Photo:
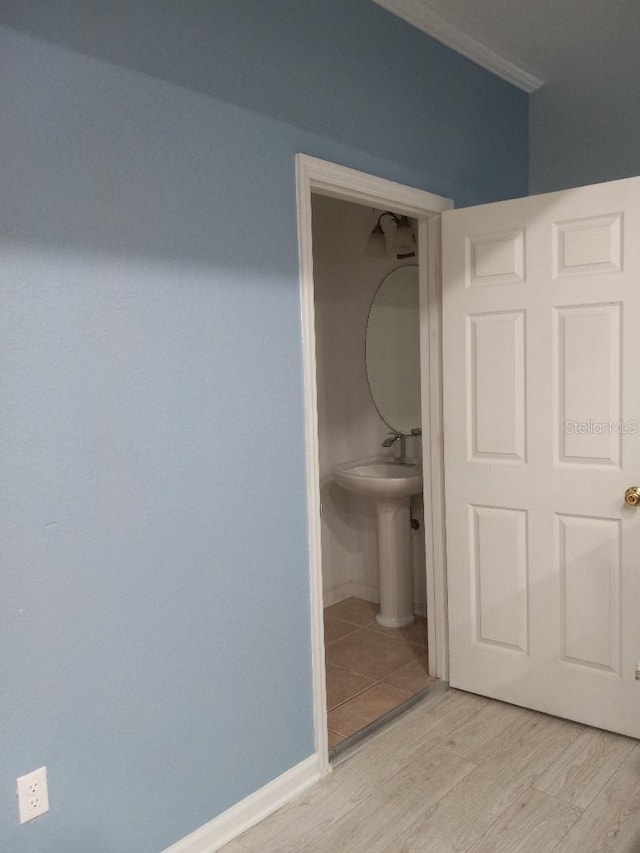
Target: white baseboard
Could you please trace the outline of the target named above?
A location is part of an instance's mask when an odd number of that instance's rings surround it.
[[[356,598],[369,602],[376,603],[380,603],[379,591],[377,586],[355,582],[351,582],[350,587],[351,590],[350,595]]]
[[[351,582],[347,582],[328,589],[323,589],[323,608],[327,608],[348,598],[353,596],[352,587]]]
[[[163,853],[213,853],[316,783],[321,777],[320,761],[318,755],[312,755],[254,793],[230,808],[214,819],[166,849]]]
[[[323,589],[323,607],[328,607],[352,597],[375,603],[379,603],[379,594],[376,586],[363,584],[349,581],[328,589]]]
[[[379,592],[376,586],[352,582],[347,582],[330,589],[323,590],[323,605],[325,608],[351,597],[375,603],[379,603]],[[413,610],[414,614],[424,617],[426,616],[426,602],[422,599],[414,598],[413,603]]]

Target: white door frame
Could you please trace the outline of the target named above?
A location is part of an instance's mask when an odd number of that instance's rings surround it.
[[[443,679],[448,678],[448,651],[444,513],[444,484],[442,418],[440,228],[439,213],[454,206],[449,199],[302,154],[296,154],[297,207],[305,398],[305,422],[308,514],[315,744],[321,774],[328,770],[327,723],[324,648],[318,429],[311,198],[312,192],[410,216],[418,219],[421,338],[423,456],[428,646],[429,673]]]

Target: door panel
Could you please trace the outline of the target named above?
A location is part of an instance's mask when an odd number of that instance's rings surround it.
[[[636,350],[640,321],[640,179],[632,179],[444,213],[443,217],[443,342],[445,458],[451,685],[640,738],[640,681],[636,680],[636,666],[640,660],[640,511],[624,505],[625,488],[640,484],[640,373]]]
[[[469,355],[467,376],[468,410],[468,442],[472,459],[524,461],[525,418],[524,369],[525,350],[524,345],[525,316],[522,311],[478,314],[467,317],[467,350]]]
[[[477,643],[495,644],[513,650],[526,653],[528,648],[527,556],[527,514],[525,510],[477,506],[471,506],[471,553],[473,590],[472,609]]]

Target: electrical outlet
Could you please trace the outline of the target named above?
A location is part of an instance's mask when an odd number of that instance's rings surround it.
[[[49,810],[46,767],[42,767],[17,779],[17,791],[20,825],[33,820]]]

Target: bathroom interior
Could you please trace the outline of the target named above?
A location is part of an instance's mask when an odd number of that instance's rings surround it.
[[[397,214],[314,193],[312,205],[323,596],[327,690],[328,747],[333,758],[391,717],[437,680],[428,675],[426,622],[424,513],[422,493],[417,224]],[[376,491],[380,471],[384,477],[381,493]],[[374,466],[372,461],[388,460],[385,468]]]

